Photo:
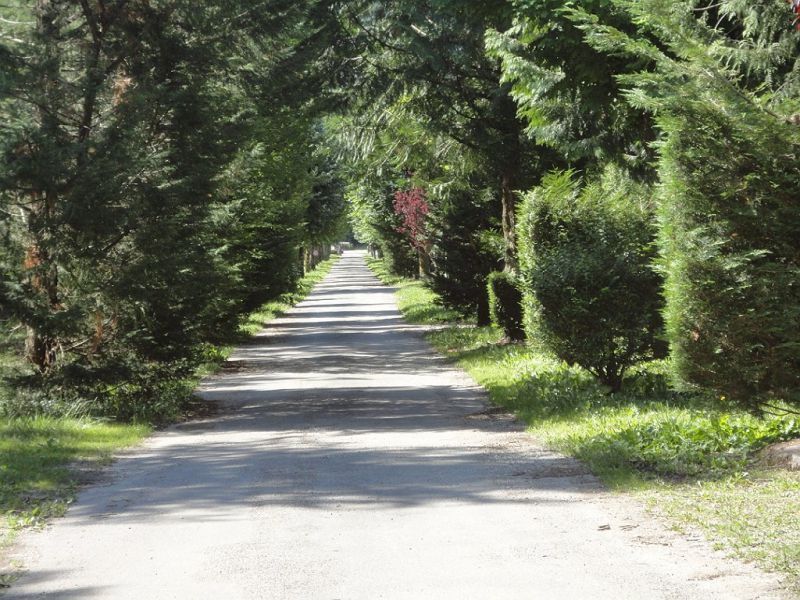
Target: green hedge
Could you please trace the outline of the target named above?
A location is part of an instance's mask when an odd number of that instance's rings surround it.
[[[669,121],[669,135],[662,154],[663,205],[661,211],[663,250],[667,275],[665,315],[677,376],[690,386],[713,390],[724,398],[756,410],[772,397],[800,402],[800,177],[797,160],[800,155],[800,129],[753,109],[732,119],[733,112],[695,102],[684,105]]]
[[[525,304],[531,307],[529,337],[538,339],[564,361],[584,367],[614,391],[620,389],[625,371],[634,363],[664,355],[666,345],[657,338],[662,331],[661,306],[661,278],[652,267],[655,251],[655,231],[647,187],[633,184],[621,173],[610,171],[600,181],[586,185],[572,172],[555,173],[546,177],[541,186],[526,195],[520,209],[518,232],[522,281],[526,295]]]
[[[512,341],[521,341],[525,339],[525,332],[523,324],[522,295],[516,277],[507,272],[493,272],[488,277],[488,293],[491,318],[493,323],[504,330],[506,337]]]
[[[758,412],[777,399],[800,404],[800,170],[797,165],[800,154],[800,35],[790,24],[791,14],[785,2],[735,2],[731,0],[701,6],[696,3],[613,0],[638,26],[636,35],[600,26],[593,15],[573,11],[593,46],[613,56],[625,55],[647,67],[642,72],[620,76],[628,101],[654,115],[660,134],[660,243],[665,275],[666,329],[673,355],[676,380],[689,388],[715,392],[717,396]]]

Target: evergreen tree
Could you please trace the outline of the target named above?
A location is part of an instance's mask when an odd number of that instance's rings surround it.
[[[527,124],[527,131],[537,142],[555,150],[561,165],[597,176],[612,161],[638,178],[653,179],[651,142],[656,134],[650,114],[625,102],[616,78],[619,74],[636,71],[645,65],[642,60],[604,54],[586,42],[583,31],[573,21],[564,0],[515,0],[513,25],[505,30],[487,32],[489,53],[502,61],[502,83],[512,86],[510,92]],[[580,3],[582,10],[591,12],[600,23],[612,25],[624,31],[631,31],[634,27],[628,14],[607,0],[592,0]]]
[[[665,138],[660,145],[662,267],[666,275],[666,323],[677,375],[684,384],[713,392],[757,410],[774,397],[797,401],[800,378],[800,295],[800,246],[798,242],[800,183],[796,161],[800,143],[800,130],[797,125],[800,37],[791,25],[790,8],[781,0],[725,0],[711,5],[686,1],[647,0],[614,2],[640,25],[642,33],[635,36],[602,24],[592,15],[577,12],[589,40],[598,48],[612,54],[630,54],[652,65],[646,72],[622,77],[631,103],[654,113]]]
[[[374,103],[376,98],[385,98],[390,103],[400,98],[410,111],[424,118],[427,130],[454,139],[467,151],[476,155],[492,177],[502,215],[501,223],[505,241],[505,263],[510,268],[516,268],[516,248],[514,229],[516,190],[529,186],[542,171],[542,161],[547,159],[523,134],[524,125],[517,116],[517,108],[509,93],[511,85],[500,83],[501,74],[496,62],[486,56],[484,37],[489,28],[504,28],[510,24],[511,10],[505,2],[488,5],[482,2],[411,2],[406,0],[389,4],[377,2],[352,3],[343,10],[353,33],[365,57],[359,79],[368,102]]]
[[[504,247],[500,226],[500,213],[493,191],[479,175],[475,174],[465,182],[456,185],[433,205],[432,224],[432,274],[429,286],[440,296],[445,306],[456,310],[465,316],[475,316],[479,325],[489,325],[489,299],[487,293],[487,277],[502,266]]]
[[[101,398],[110,390],[147,390],[149,382],[184,373],[197,359],[204,342],[222,340],[234,332],[240,311],[290,287],[298,274],[298,250],[309,234],[304,221],[314,183],[311,125],[324,96],[309,88],[331,78],[329,48],[339,29],[329,2],[292,3],[276,0],[256,6],[244,1],[209,2],[200,7],[187,1],[106,3],[41,0],[13,5],[14,35],[0,37],[0,111],[1,115],[0,226],[3,241],[0,292],[3,316],[27,327],[26,357],[39,375],[36,379]],[[288,65],[304,75],[303,87],[283,76]]]

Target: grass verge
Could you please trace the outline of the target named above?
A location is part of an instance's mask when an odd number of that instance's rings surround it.
[[[267,303],[247,317],[240,326],[240,332],[247,337],[254,335],[262,329],[266,323],[284,314],[295,305],[307,297],[316,285],[323,280],[340,257],[334,254],[327,260],[322,262],[312,271],[307,274],[299,281],[295,290],[283,294],[275,300]]]
[[[367,257],[367,263],[370,268],[384,284],[394,287],[397,291],[397,299],[399,307],[404,316],[409,322],[417,324],[440,324],[451,323],[458,320],[459,316],[456,312],[447,309],[436,302],[437,296],[420,281],[397,276],[391,273],[383,260]]]
[[[139,443],[152,432],[153,426],[144,423],[124,424],[89,418],[39,415],[34,417],[0,417],[0,555],[11,543],[21,528],[42,525],[47,519],[62,515],[74,497],[74,493],[86,476],[81,474],[96,471],[96,467],[109,463],[116,452]],[[339,257],[335,256],[301,279],[295,291],[284,294],[245,318],[240,329],[243,336],[255,335],[269,321],[279,316],[307,296],[316,284],[321,281]],[[230,353],[231,348],[212,348],[209,352],[209,359],[192,378],[174,383],[176,397],[190,395],[200,378],[217,370]],[[21,338],[7,338],[0,346],[0,373],[18,371],[24,367],[18,357]],[[194,409],[193,404],[181,399],[179,403],[184,414],[174,411],[169,412],[176,419],[190,417]],[[4,574],[0,559],[0,589],[13,579],[13,565]],[[14,393],[6,388],[5,394]]]
[[[91,473],[97,466],[109,463],[113,453],[138,443],[151,432],[151,426],[102,422],[88,418],[40,415],[29,417],[0,416],[0,589],[9,585],[18,574],[15,564],[8,564],[4,557],[5,551],[22,528],[38,526],[50,518],[62,515],[74,497],[74,492],[80,480],[74,465],[81,464],[81,472]],[[20,358],[22,337],[18,330],[0,340],[0,374],[9,375],[24,372],[25,366]],[[0,384],[0,402],[14,402],[15,389]]]
[[[49,518],[63,514],[71,500],[79,479],[73,465],[79,461],[90,468],[109,463],[114,452],[138,443],[152,431],[148,425],[102,423],[95,420],[39,416],[31,418],[0,419],[0,514],[4,519],[4,524],[0,523],[0,547],[9,544],[19,528],[39,525]]]
[[[639,494],[651,508],[668,517],[674,527],[702,531],[715,546],[741,558],[786,575],[789,588],[800,593],[800,474],[761,468],[752,460],[755,452],[771,442],[800,437],[800,418],[788,416],[761,419],[702,397],[672,392],[667,385],[667,364],[654,362],[633,372],[626,380],[626,391],[612,396],[583,370],[564,364],[536,347],[501,344],[502,332],[492,327],[479,328],[454,322],[451,327],[436,327],[426,336],[435,348],[455,361],[488,391],[493,402],[514,412],[546,446],[580,459],[613,490]],[[388,275],[380,261],[369,261],[374,272],[385,282],[397,288],[398,304],[408,320],[421,325],[453,322],[453,314],[436,304],[436,296],[419,281],[404,280]]]

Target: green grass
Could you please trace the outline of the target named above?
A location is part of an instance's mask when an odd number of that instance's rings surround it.
[[[398,306],[408,322],[415,324],[428,324],[433,325],[437,324],[450,323],[459,319],[459,315],[454,311],[448,309],[437,303],[437,295],[425,286],[422,281],[408,279],[394,275],[388,270],[384,261],[380,259],[367,258],[368,265],[383,283],[396,288]]]
[[[63,514],[72,498],[77,484],[77,479],[72,465],[77,461],[87,463],[89,468],[109,462],[113,453],[138,443],[151,432],[150,426],[105,423],[84,418],[71,418],[63,416],[39,416],[27,418],[0,416],[0,588],[13,577],[10,573],[3,574],[2,549],[12,542],[18,531],[24,527],[40,525],[49,518]],[[5,377],[23,372],[28,368],[20,358],[23,340],[21,330],[15,330],[0,341],[0,376]],[[8,403],[15,392],[8,386],[0,386],[0,401]]]
[[[667,384],[667,363],[657,362],[638,369],[627,378],[624,392],[612,396],[586,372],[558,361],[541,348],[501,343],[503,332],[491,327],[479,328],[461,323],[431,331],[427,337],[435,348],[459,364],[487,389],[493,402],[514,412],[537,438],[551,448],[580,459],[613,490],[640,494],[676,526],[700,528],[716,546],[788,576],[789,585],[800,590],[800,475],[757,467],[752,460],[756,451],[774,441],[800,437],[800,418],[791,416],[760,418],[699,396],[672,392]],[[419,281],[391,279],[372,261],[371,266],[386,281],[398,288],[398,303],[411,322],[432,324],[445,322],[451,316],[436,304],[436,296]]]
[[[39,525],[49,518],[63,514],[72,498],[77,482],[72,464],[79,460],[89,462],[89,467],[108,463],[115,452],[138,443],[151,432],[147,425],[130,425],[103,423],[81,419],[57,418],[41,416],[27,419],[0,419],[0,543],[0,549],[10,543],[20,528]]]
[[[800,514],[800,473],[777,470],[757,470],[739,473],[724,479],[658,486],[653,486],[645,495],[650,505],[673,520],[678,530],[702,532],[717,548],[775,571],[786,573],[790,588],[800,594],[800,526],[797,519]]]

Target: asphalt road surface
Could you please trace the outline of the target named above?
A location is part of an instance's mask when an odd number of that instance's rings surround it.
[[[542,450],[510,417],[488,410],[484,394],[466,376],[434,354],[417,329],[404,323],[395,306],[392,290],[381,286],[364,265],[363,254],[350,252],[306,301],[235,353],[230,368],[203,383],[202,396],[221,405],[221,414],[211,419],[179,425],[156,435],[143,446],[119,459],[103,481],[85,489],[67,515],[41,532],[26,532],[14,552],[27,571],[7,593],[9,598],[210,599],[612,599],[748,599],[781,597],[775,578],[715,554],[701,541],[671,534],[631,500],[608,494],[578,462]]]

